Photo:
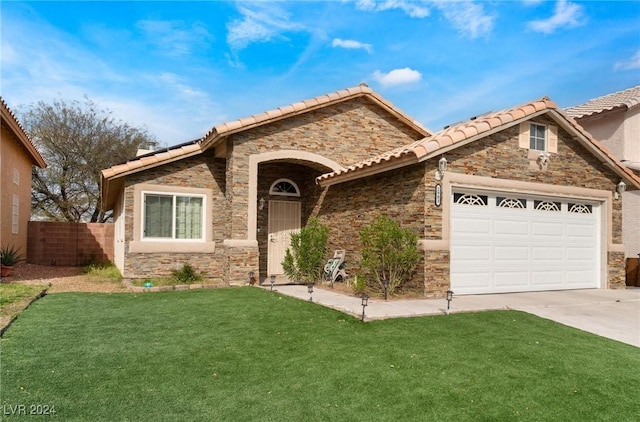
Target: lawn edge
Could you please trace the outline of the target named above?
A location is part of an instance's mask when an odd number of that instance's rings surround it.
[[[9,320],[4,326],[0,326],[0,337],[2,337],[6,331],[19,316],[25,310],[33,303],[37,300],[45,296],[50,286],[45,286],[39,293],[29,300],[25,302],[24,306],[18,308],[18,310],[15,315],[10,318]]]

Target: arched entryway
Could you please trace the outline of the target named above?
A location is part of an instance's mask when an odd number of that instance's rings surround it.
[[[319,155],[295,151],[278,151],[252,156],[255,167],[255,185],[254,213],[249,212],[249,219],[253,218],[255,240],[258,244],[259,254],[259,280],[262,282],[274,274],[278,283],[286,282],[281,265],[285,252],[289,245],[290,235],[301,228],[313,213],[321,197],[323,189],[315,183],[315,178],[324,173],[340,169],[338,164]],[[250,199],[252,194],[250,185]]]

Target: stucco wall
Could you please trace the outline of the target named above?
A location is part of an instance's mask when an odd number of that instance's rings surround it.
[[[31,175],[32,163],[30,157],[20,145],[18,140],[12,132],[3,124],[1,128],[0,156],[0,243],[5,246],[10,245],[20,249],[21,254],[26,258],[27,250],[27,225],[31,215]],[[13,196],[18,195],[19,205],[19,221],[17,233],[13,233],[12,224]],[[19,182],[14,184],[14,168],[18,173]]]
[[[579,120],[579,123],[597,139],[601,141],[618,159],[637,163],[640,162],[640,105],[629,110],[622,108],[609,112]],[[640,250],[640,192],[636,191],[624,192],[622,199],[623,213],[622,211],[623,231],[622,239],[626,257],[636,257]]]
[[[623,237],[623,242],[625,250],[625,256],[629,258],[637,258],[640,253],[640,191],[628,191],[624,193],[622,197],[624,230]]]

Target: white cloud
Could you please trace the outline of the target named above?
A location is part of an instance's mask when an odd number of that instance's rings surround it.
[[[304,29],[302,25],[290,21],[289,13],[285,11],[276,4],[272,3],[250,3],[252,4],[242,5],[238,8],[243,19],[236,19],[227,24],[227,41],[230,47],[234,50],[241,50],[245,48],[250,44],[257,42],[267,42],[273,39],[283,37],[283,33],[290,32],[300,31]]]
[[[434,4],[442,11],[446,19],[450,21],[455,29],[462,33],[474,38],[484,35],[492,31],[495,17],[486,14],[482,5],[471,2],[438,2]]]
[[[529,28],[537,32],[549,34],[562,27],[569,28],[580,26],[586,22],[583,13],[583,7],[577,4],[564,0],[558,0],[556,4],[554,14],[550,18],[546,19],[531,21],[528,24]]]
[[[421,5],[414,1],[400,0],[386,0],[382,1],[370,0],[356,0],[356,7],[361,10],[377,12],[398,9],[402,11],[412,18],[422,18],[427,17],[430,13],[429,9],[423,5]]]
[[[381,85],[386,86],[394,86],[407,84],[416,82],[421,80],[422,76],[420,72],[407,67],[399,69],[395,69],[387,73],[383,73],[377,70],[373,74],[373,79],[380,83]]]
[[[335,38],[332,43],[332,47],[339,47],[347,49],[362,49],[366,50],[370,55],[373,50],[371,45],[369,44],[353,40],[344,40],[339,38]]]
[[[440,10],[444,16],[453,26],[458,31],[473,38],[489,33],[493,28],[494,17],[486,14],[482,5],[469,1],[438,1],[420,2],[405,0],[387,0],[383,1],[369,0],[357,0],[355,4],[358,9],[371,12],[380,12],[397,9],[402,11],[409,16],[413,18],[427,18],[430,14],[430,10],[427,4]]]
[[[614,66],[614,70],[618,71],[625,70],[631,70],[640,69],[640,50],[638,50],[633,56],[627,59],[616,62]]]
[[[136,23],[136,27],[142,31],[150,43],[155,46],[157,50],[163,54],[170,56],[180,56],[190,54],[194,48],[206,48],[209,42],[212,38],[205,26],[199,22],[195,22],[189,25],[181,21],[153,20],[141,20]]]

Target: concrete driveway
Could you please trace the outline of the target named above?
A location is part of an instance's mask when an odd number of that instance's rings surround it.
[[[450,313],[506,309],[519,310],[552,320],[562,324],[635,346],[640,348],[640,288],[632,288],[621,290],[587,289],[579,290],[455,296],[451,304]],[[439,315],[447,312],[447,302],[443,299],[395,300],[387,301],[370,299],[365,311],[366,320],[427,315]],[[325,289],[315,288],[312,296],[314,302],[356,316],[362,316],[361,299]],[[306,286],[292,285],[280,285],[275,288],[280,293],[306,300],[310,297]]]

